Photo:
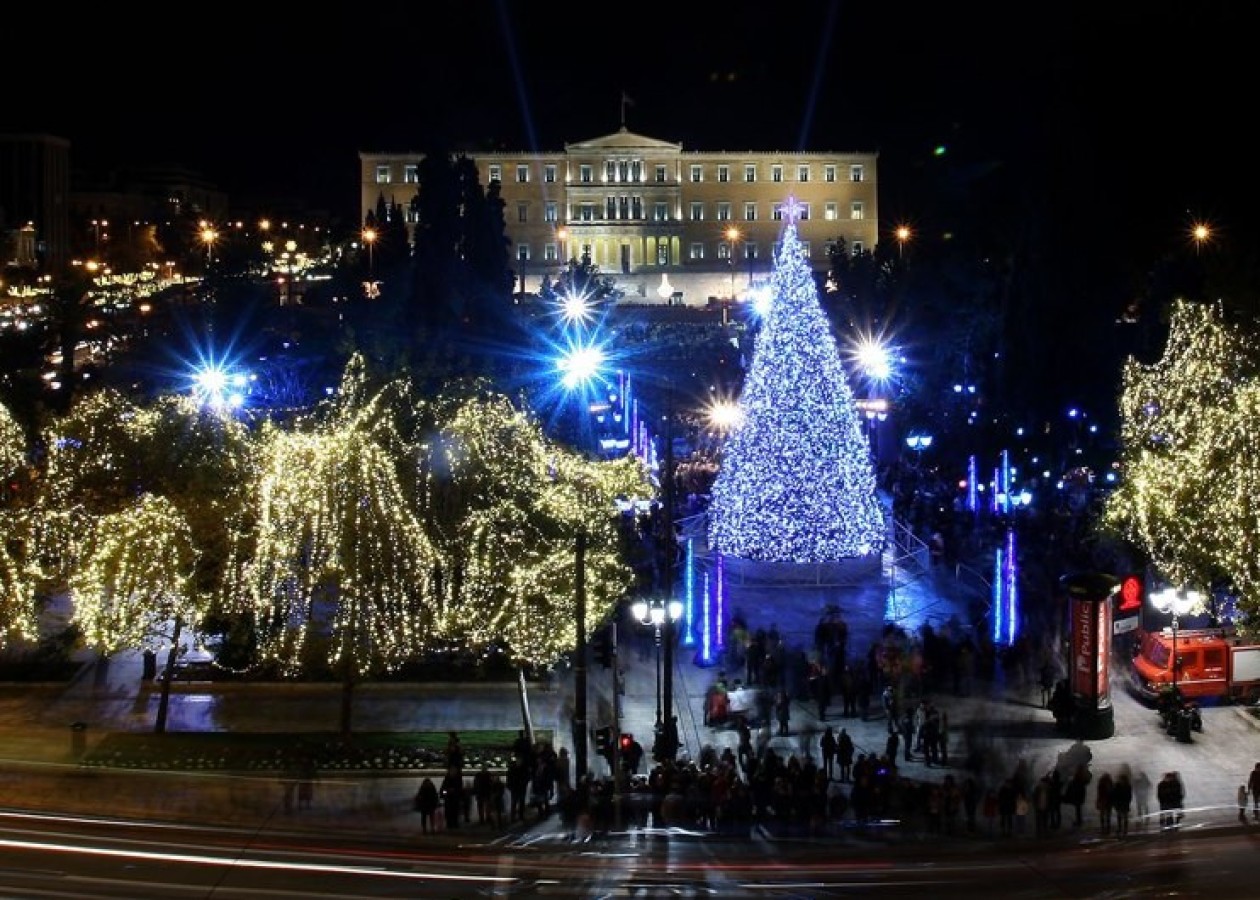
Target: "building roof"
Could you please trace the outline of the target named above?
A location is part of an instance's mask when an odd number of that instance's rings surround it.
[[[629,131],[623,126],[618,132],[589,140],[565,144],[565,151],[588,151],[649,148],[657,150],[671,150],[677,152],[682,151],[682,145],[648,137]]]

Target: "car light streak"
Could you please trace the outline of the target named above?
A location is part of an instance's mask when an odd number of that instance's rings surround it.
[[[410,880],[464,882],[498,884],[514,882],[512,877],[448,874],[407,871],[374,867],[269,861],[193,854],[95,848],[49,842],[0,839],[0,847],[61,853],[142,860],[147,861],[193,864],[248,869],[275,870],[330,874],[367,875]]]

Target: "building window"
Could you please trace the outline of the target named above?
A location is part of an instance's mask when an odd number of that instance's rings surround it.
[[[655,181],[658,183],[663,183],[667,181],[667,167],[664,165],[657,165],[655,168]]]
[[[703,203],[697,202],[691,202],[689,209],[689,215],[690,221],[696,222],[703,221]]]
[[[757,178],[757,168],[755,164],[749,164],[744,166],[744,181],[748,183],[756,182]]]
[[[616,198],[611,196],[606,198],[605,205],[605,218],[611,220],[616,218]]]
[[[547,183],[555,183],[557,176],[557,167],[553,164],[544,166],[544,181]]]
[[[850,165],[850,182],[859,183],[864,181],[864,167],[861,165]]]
[[[854,220],[859,220],[864,219],[864,203],[861,201],[854,201],[851,203],[850,214],[850,218]]]
[[[802,256],[806,259],[810,259],[810,245],[808,241],[801,241],[801,250]]]
[[[730,180],[730,170],[728,165],[719,165],[717,168],[717,181],[720,183],[728,183]]]
[[[754,261],[758,259],[758,248],[756,243],[747,242],[743,245],[744,253],[744,259],[748,261]]]
[[[704,243],[696,242],[690,245],[689,250],[689,259],[694,261],[703,260],[704,258]]]
[[[642,198],[636,195],[631,200],[631,214],[633,219],[637,221],[642,220],[643,216],[643,209]]]
[[[391,178],[390,167],[387,165],[377,165],[375,171],[375,177],[376,183],[390,183]]]
[[[825,221],[836,221],[838,218],[838,205],[834,202],[829,202],[825,203],[824,216]]]
[[[526,165],[518,165],[516,168],[516,183],[529,183],[529,167]]]
[[[544,218],[545,222],[553,223],[558,221],[558,205],[556,201],[549,201],[545,203]]]
[[[517,219],[518,223],[528,223],[528,203],[522,202],[517,204]]]
[[[519,244],[517,247],[517,260],[520,262],[528,262],[530,258],[529,248],[528,244]]]
[[[824,181],[828,183],[834,183],[837,179],[837,166],[833,165],[826,165],[824,168]]]
[[[728,202],[718,202],[716,209],[716,217],[718,221],[731,221],[731,204]]]
[[[852,253],[855,255],[863,253],[864,247],[862,241],[853,241],[851,245],[852,249]]]
[[[720,242],[717,246],[717,259],[725,261],[731,259],[731,245],[726,242]]]
[[[413,184],[418,183],[418,167],[414,164],[409,164],[404,166],[404,182]]]
[[[657,243],[656,259],[658,265],[664,266],[669,264],[669,248],[667,240],[662,240]]]
[[[690,181],[694,183],[698,183],[702,181],[702,166],[698,165],[692,165],[690,168]]]
[[[579,165],[579,182],[585,184],[590,184],[593,180],[593,167],[590,165]]]
[[[593,204],[585,203],[579,205],[579,220],[587,222],[595,221],[596,217],[596,206]]]
[[[783,165],[775,165],[771,167],[771,178],[773,183],[783,183]]]
[[[744,220],[749,222],[757,220],[757,203],[749,202],[744,204],[743,211],[743,216]]]
[[[659,202],[653,204],[653,221],[660,222],[664,222],[669,220],[668,207],[668,203]]]
[[[810,179],[810,169],[808,165],[798,165],[797,181],[801,183],[807,183]]]
[[[557,262],[559,258],[557,244],[553,243],[547,243],[544,247],[544,261],[551,262]]]
[[[497,164],[493,164],[488,167],[488,182],[502,182],[502,166]]]

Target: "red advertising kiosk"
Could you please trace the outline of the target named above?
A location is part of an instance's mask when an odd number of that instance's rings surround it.
[[[1108,738],[1114,735],[1114,712],[1111,698],[1109,665],[1113,625],[1112,598],[1120,586],[1119,580],[1113,576],[1101,573],[1085,573],[1062,577],[1061,584],[1067,596],[1070,631],[1070,657],[1068,661],[1068,685],[1073,705],[1071,731],[1078,737],[1095,739]]]

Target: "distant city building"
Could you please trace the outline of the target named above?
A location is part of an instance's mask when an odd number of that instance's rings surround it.
[[[70,141],[47,134],[0,134],[0,237],[1,266],[17,266],[39,268],[55,268],[65,264],[70,255]]]
[[[768,280],[783,225],[783,206],[792,198],[798,206],[798,235],[813,270],[826,271],[830,247],[842,238],[849,253],[873,249],[878,237],[876,152],[685,151],[681,145],[632,133],[623,127],[619,132],[572,144],[554,152],[466,152],[477,167],[483,185],[499,181],[519,291],[535,292],[545,276],[553,277],[571,260],[587,255],[604,274],[614,277],[628,302],[704,304],[709,298],[743,299],[750,289]],[[361,217],[375,211],[380,200],[403,207],[410,228],[415,222],[409,205],[416,192],[421,153],[361,152]]]

